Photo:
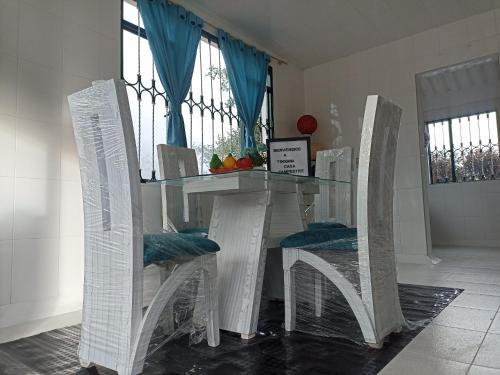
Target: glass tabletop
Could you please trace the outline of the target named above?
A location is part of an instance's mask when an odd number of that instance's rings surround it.
[[[310,186],[317,186],[328,185],[332,186],[337,184],[346,185],[350,184],[351,182],[329,179],[325,179],[314,177],[293,175],[289,174],[272,172],[265,170],[260,170],[254,169],[252,170],[236,171],[218,174],[210,174],[186,177],[159,180],[147,182],[147,184],[159,184],[169,186],[184,186],[192,183],[196,183],[222,181],[225,179],[256,180],[271,182],[287,183],[302,184]]]

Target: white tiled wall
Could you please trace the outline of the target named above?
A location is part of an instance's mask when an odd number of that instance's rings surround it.
[[[431,220],[432,238],[433,244],[448,246],[469,246],[500,247],[500,232],[497,227],[500,220],[500,181],[480,181],[474,182],[447,184],[436,184],[429,187],[429,203]]]
[[[296,135],[296,122],[299,117],[304,114],[304,74],[303,70],[296,67],[292,64],[278,64],[272,61],[273,73],[274,115],[275,137],[290,137]]]
[[[11,287],[11,276],[12,244],[12,240],[0,240],[0,300],[0,304],[4,305],[10,303]]]
[[[381,94],[391,99],[403,108],[403,115],[398,144],[398,152],[396,170],[396,195],[394,204],[395,214],[395,237],[398,256],[403,260],[414,261],[424,261],[429,245],[425,231],[424,202],[423,189],[427,188],[421,174],[421,160],[425,160],[425,154],[421,159],[415,81],[414,77],[417,73],[460,62],[499,51],[500,10],[478,15],[365,51],[305,70],[305,111],[317,117],[320,126],[312,139],[328,147],[348,145],[359,148],[361,124],[366,96],[370,94]],[[482,227],[475,221],[475,228]],[[431,201],[439,200],[430,196]],[[435,190],[430,190],[429,195],[433,194]]]
[[[83,274],[83,217],[78,162],[66,97],[69,94],[86,87],[95,79],[120,78],[120,0],[0,0],[0,323],[0,327],[19,325],[33,320],[81,309]]]

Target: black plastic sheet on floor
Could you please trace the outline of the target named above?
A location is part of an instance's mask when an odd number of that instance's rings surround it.
[[[388,337],[382,350],[375,350],[345,338],[315,336],[296,332],[286,335],[283,329],[284,308],[282,302],[272,301],[262,303],[259,324],[259,331],[256,338],[244,343],[238,335],[221,331],[221,345],[216,348],[207,347],[206,342],[189,347],[187,336],[171,342],[158,350],[148,359],[143,374],[210,374],[225,375],[246,374],[251,375],[278,374],[337,375],[366,374],[376,374],[410,342],[415,336],[457,296],[462,292],[458,289],[442,288],[399,284],[401,305],[406,319],[410,322],[419,322],[419,325]],[[108,375],[116,372],[101,368],[81,369],[78,362],[77,351],[79,336],[79,327],[70,327],[44,333],[28,338],[0,345],[0,374],[11,375],[40,374],[44,375],[69,374],[91,374]]]

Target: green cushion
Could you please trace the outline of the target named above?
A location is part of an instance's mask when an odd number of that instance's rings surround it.
[[[220,250],[218,244],[208,239],[196,235],[168,232],[169,233],[147,234],[144,235],[144,265],[161,262],[175,257],[184,256],[200,256],[210,253],[214,253]]]
[[[331,229],[334,229],[347,228],[347,226],[343,224],[334,222],[314,222],[308,224],[308,229],[311,230]]]
[[[179,233],[190,234],[191,234],[204,237],[208,237],[208,233],[209,229],[204,227],[194,227],[192,228],[187,228],[179,230]]]
[[[281,243],[282,248],[296,248],[308,250],[328,250],[351,251],[357,251],[357,228],[340,228],[338,229],[330,229],[308,230],[291,235],[282,240]]]

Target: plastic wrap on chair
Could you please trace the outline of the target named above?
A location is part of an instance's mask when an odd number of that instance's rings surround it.
[[[370,324],[367,312],[361,314],[358,309],[366,309],[362,302],[359,264],[357,251],[335,250],[340,240],[332,240],[321,245],[317,244],[311,249],[303,251],[301,257],[307,261],[297,260],[293,267],[295,282],[295,293],[296,313],[294,330],[308,334],[326,337],[338,337],[347,339],[361,345],[366,344],[366,339],[361,326],[365,324]],[[428,324],[428,319],[411,321],[404,319],[402,330],[409,330],[419,329]],[[330,268],[330,272],[319,272],[318,269],[326,270],[319,264],[321,260],[325,262],[324,266]],[[304,258],[305,251],[310,255],[308,259]],[[357,316],[353,311],[358,310]],[[346,241],[353,241],[352,237]],[[420,298],[426,298],[423,294]]]
[[[315,176],[320,178],[341,181],[349,182],[349,184],[333,184],[320,186],[320,193],[314,196],[314,222],[312,226],[320,226],[324,223],[331,223],[343,224],[347,226],[352,225],[352,186],[350,183],[352,180],[352,167],[353,151],[351,147],[345,147],[337,149],[323,150],[317,152]]]
[[[365,342],[379,349],[383,344],[385,337],[402,329],[405,323],[400,304],[398,291],[393,226],[394,177],[397,142],[402,111],[398,106],[378,95],[372,95],[367,97],[360,145],[357,187],[357,229],[355,234],[352,228],[309,231],[293,235],[282,241],[284,249],[283,258],[285,293],[285,329],[292,331],[298,328],[302,302],[312,303],[313,317],[318,318],[343,310],[335,304],[344,298],[346,303],[341,304],[354,313]],[[312,320],[301,329],[307,331],[318,325]],[[329,284],[334,285],[342,297],[328,289]],[[328,325],[314,332],[326,334]],[[301,268],[301,263],[307,264],[305,272]],[[335,303],[329,307],[331,295]],[[330,331],[334,333],[339,330],[334,326]],[[326,322],[336,320],[332,315]],[[296,279],[303,275],[304,279]]]
[[[195,342],[199,342],[203,331],[193,326],[203,323],[205,327],[208,321],[202,315],[212,314],[216,302],[211,296],[215,289],[216,267],[215,256],[218,246],[210,240],[187,234],[161,233],[143,236],[143,227],[156,227],[143,222],[142,202],[136,146],[126,89],[123,81],[95,81],[91,87],[68,97],[80,163],[84,213],[85,265],[83,314],[79,355],[83,364],[94,363],[116,370],[121,374],[135,374],[141,371],[151,336],[157,336],[157,325],[167,327],[165,321],[174,322],[162,333],[171,338],[190,331]],[[147,274],[156,275],[157,282],[149,285],[154,290],[145,290],[151,296],[144,306],[143,265],[149,265]],[[196,310],[194,321],[188,310]]]
[[[175,187],[168,188],[162,187],[162,205],[164,222],[170,221],[172,225],[177,231],[187,233],[194,233],[199,235],[208,234],[208,228],[212,212],[213,198],[209,195],[201,194],[184,194],[181,186]],[[157,149],[159,174],[161,179],[176,179],[184,177],[199,175],[198,165],[196,153],[194,149],[186,148],[163,144],[158,144]],[[165,225],[165,229],[170,229]]]
[[[171,299],[162,310],[159,316],[157,324],[154,328],[146,355],[147,359],[164,345],[173,340],[185,335],[189,335],[189,345],[198,344],[206,338],[207,313],[203,307],[205,299],[202,277],[202,271],[197,270],[188,278],[184,281],[174,293]],[[182,263],[172,262],[168,262],[158,276],[152,278],[151,286],[154,293],[160,286],[162,273],[174,270],[179,267]],[[144,311],[146,312],[150,301],[146,301]]]

